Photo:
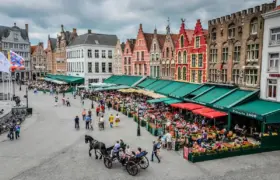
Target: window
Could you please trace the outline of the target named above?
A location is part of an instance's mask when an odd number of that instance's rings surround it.
[[[144,51],[141,51],[141,60],[144,60]]]
[[[102,72],[105,73],[106,71],[106,63],[104,62],[102,62]]]
[[[181,48],[184,47],[184,38],[183,34],[180,38],[180,46]]]
[[[88,79],[89,83],[98,83],[99,81],[99,79]]]
[[[240,75],[240,73],[239,69],[233,69],[232,78],[233,83],[235,84],[239,84],[240,78],[239,73]]]
[[[4,43],[4,48],[8,48],[8,43]]]
[[[106,58],[106,51],[104,50],[102,50],[102,58]]]
[[[181,74],[181,69],[182,68],[178,67],[178,80],[181,80],[182,79]]]
[[[258,71],[257,69],[246,69],[245,72],[245,79],[246,85],[253,85],[251,86],[257,85]]]
[[[236,62],[240,62],[241,48],[241,46],[235,46],[234,49],[234,57],[233,61]]]
[[[92,73],[92,62],[88,62],[88,73]]]
[[[196,55],[194,53],[192,56],[192,63],[191,67],[196,67]]]
[[[134,72],[136,76],[137,73],[137,65],[135,63],[134,68]]]
[[[183,67],[183,80],[186,80],[187,78],[187,71],[186,67]]]
[[[126,53],[128,54],[128,49],[126,49]]]
[[[151,54],[151,61],[154,61],[154,54]]]
[[[270,71],[274,71],[278,72],[279,58],[279,53],[272,53],[274,54],[269,54],[269,63],[268,70]]]
[[[14,49],[18,49],[18,44],[14,44]]]
[[[99,62],[95,62],[95,73],[99,73]]]
[[[255,18],[251,21],[250,28],[251,34],[257,34],[258,25],[258,21],[257,18]]]
[[[166,58],[169,58],[169,48],[167,46],[166,51]]]
[[[216,28],[214,28],[213,30],[212,28],[211,36],[212,40],[216,40]]]
[[[227,81],[227,69],[222,69],[221,74],[221,79],[223,83],[226,83]]]
[[[20,44],[19,47],[19,49],[23,49],[23,44]]]
[[[112,73],[112,63],[108,63],[108,72],[111,73]]]
[[[202,67],[203,65],[203,56],[204,55],[200,54],[198,56],[198,67]]]
[[[202,70],[198,70],[198,83],[202,83]]]
[[[92,50],[90,49],[88,49],[88,58],[92,58]]]
[[[154,44],[153,47],[154,51],[156,51],[156,44]]]
[[[83,58],[83,48],[81,51],[81,58]]]
[[[131,65],[131,57],[129,57],[128,60],[128,64]]]
[[[187,53],[188,52],[184,51],[183,58],[183,63],[186,64],[187,62]]]
[[[13,43],[9,43],[9,48],[13,48]]]
[[[18,40],[18,34],[16,32],[14,35],[14,40]]]
[[[124,64],[127,64],[127,58],[125,56],[124,60]]]
[[[95,50],[95,58],[99,58],[99,50]]]
[[[178,64],[181,64],[181,52],[178,52]]]
[[[271,33],[269,46],[270,45],[280,45],[280,27],[278,28],[271,29]]]
[[[137,62],[139,59],[139,52],[137,52]]]
[[[81,65],[81,72],[84,72],[84,62],[82,62]]]
[[[217,50],[218,49],[214,48],[210,50],[210,62],[215,63],[217,62]]]
[[[108,58],[111,59],[112,59],[112,50],[108,50]]]
[[[197,36],[195,40],[195,44],[196,42],[195,47],[198,48],[200,47],[200,37]]]
[[[267,88],[267,98],[269,98],[276,99],[277,91],[277,80],[275,79],[268,79]]]
[[[251,45],[247,45],[247,61],[257,61],[259,56],[259,44],[249,44]]]
[[[229,25],[228,30],[228,38],[232,38],[235,37],[235,28],[234,24],[230,24],[232,25]]]
[[[191,70],[191,82],[195,82],[196,76],[195,78],[196,74],[195,70]]]
[[[228,58],[228,49],[226,46],[224,49],[223,47],[222,56],[222,62],[225,63],[227,62]]]

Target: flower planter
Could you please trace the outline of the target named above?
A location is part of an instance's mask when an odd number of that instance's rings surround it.
[[[141,127],[145,127],[147,123],[146,122],[145,120],[141,120]]]

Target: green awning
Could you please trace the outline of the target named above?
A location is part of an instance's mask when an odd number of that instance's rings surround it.
[[[169,105],[177,103],[184,102],[182,100],[174,99],[172,100],[164,101],[164,103]]]
[[[116,86],[104,87],[99,90],[94,90],[96,91],[100,91],[113,90],[123,89],[130,88],[129,86],[123,85],[120,85]]]
[[[62,81],[67,83],[76,84],[83,84],[84,82],[84,78],[82,77],[71,76],[61,75],[57,75],[49,74],[45,77],[47,77],[51,79]]]
[[[158,103],[170,100],[175,100],[172,98],[158,98],[160,99],[155,99],[147,100],[147,102],[151,104],[154,103]]]
[[[121,77],[117,79],[113,82],[111,83],[117,84],[131,86],[134,84],[142,78],[144,77],[140,76],[134,76],[122,75]]]
[[[239,90],[239,89],[235,91],[220,99],[212,104],[213,107],[216,108],[223,110],[227,110],[232,107],[235,103],[247,97],[251,94],[253,93],[253,91]]]
[[[213,88],[213,86],[209,85],[204,85],[198,88],[194,91],[190,93],[190,95],[195,96],[199,95],[207,91],[211,88]]]
[[[145,88],[145,87],[150,85],[156,81],[158,80],[154,79],[146,78],[148,79],[146,79],[142,82],[137,85],[138,87]]]
[[[230,112],[255,119],[262,121],[264,121],[269,124],[272,123],[280,123],[280,103],[262,100],[260,99],[256,99],[258,100],[251,101],[241,105],[234,107],[230,110]]]
[[[156,91],[156,92],[164,95],[168,95],[173,92],[180,88],[181,87],[185,85],[185,83],[181,82],[172,81],[171,83],[164,87],[159,89],[159,90]]]
[[[210,103],[215,100],[222,96],[223,96],[227,93],[228,93],[233,90],[232,88],[222,87],[215,87],[201,95],[197,96],[193,98],[194,101],[199,103],[202,104]]]
[[[45,81],[52,82],[56,84],[68,84],[62,81],[57,80],[49,78],[44,78]]]
[[[166,86],[171,83],[173,82],[169,80],[157,80],[157,81],[153,83],[145,88],[146,89],[153,91],[156,91]]]
[[[121,76],[120,76],[115,75],[111,76],[103,81],[105,82],[103,83],[112,83],[121,77]]]
[[[174,92],[170,93],[170,95],[171,97],[182,98],[193,91],[200,87],[202,85],[187,83],[185,83],[185,85],[175,90]]]

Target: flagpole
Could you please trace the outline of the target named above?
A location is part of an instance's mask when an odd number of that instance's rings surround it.
[[[4,72],[0,73],[2,74],[2,84],[3,88],[2,86],[3,90],[2,92],[3,96],[2,95],[3,99],[4,100],[5,100],[5,96],[4,91],[5,93],[4,86],[4,77],[3,79]]]

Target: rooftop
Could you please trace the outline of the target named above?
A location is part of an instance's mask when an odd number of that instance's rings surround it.
[[[73,40],[69,45],[70,46],[80,45],[85,44],[96,45],[100,45],[115,46],[117,42],[117,36],[115,35],[102,34],[92,33],[85,33],[87,34],[80,35]]]

